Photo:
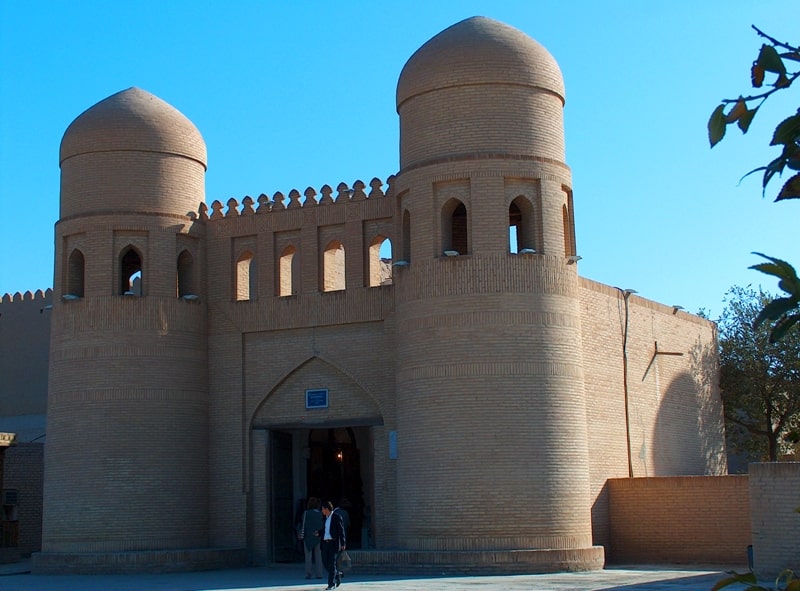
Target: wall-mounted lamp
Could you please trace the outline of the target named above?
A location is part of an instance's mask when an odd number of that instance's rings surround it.
[[[455,250],[444,250],[443,254],[448,257],[455,257],[459,256],[459,252]]]
[[[567,264],[569,265],[577,263],[578,261],[582,259],[582,256],[572,255],[567,258]]]
[[[80,296],[79,296],[67,293],[69,294],[64,294],[60,297],[62,297],[62,301],[72,301],[76,300],[81,299]]]
[[[520,250],[519,250],[518,254],[521,255],[531,255],[536,254],[536,250],[531,248],[524,248]]]
[[[624,297],[626,298],[632,294],[634,294],[638,293],[636,290],[632,289],[623,289],[622,291]]]
[[[43,306],[40,310],[40,314],[41,314],[46,310],[50,311],[51,309],[52,311],[53,305],[51,304],[50,304]]]
[[[399,260],[392,263],[393,268],[394,267],[401,267],[410,265],[409,261],[403,260]]]
[[[675,313],[676,315],[679,310],[683,310],[684,309],[683,306],[678,305],[674,305],[672,306],[673,310],[673,316]]]
[[[182,296],[181,295],[181,299],[185,301],[195,301],[199,300],[200,295],[192,294],[186,294]]]

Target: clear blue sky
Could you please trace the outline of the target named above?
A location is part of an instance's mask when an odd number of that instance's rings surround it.
[[[800,203],[762,200],[759,177],[739,178],[776,155],[765,146],[777,121],[797,108],[800,88],[761,111],[747,137],[737,132],[710,151],[705,122],[720,99],[749,91],[749,67],[762,43],[749,26],[753,23],[780,40],[800,42],[800,3],[796,0],[551,1],[521,0],[275,2],[203,1],[80,2],[0,0],[0,294],[48,288],[52,285],[54,224],[58,217],[59,180],[58,149],[64,130],[81,112],[113,93],[136,85],[160,97],[185,114],[202,132],[210,153],[206,185],[208,202],[281,191],[387,177],[398,169],[398,121],[394,101],[397,78],[405,62],[420,45],[445,28],[472,15],[488,16],[520,29],[542,43],[560,64],[568,91],[565,112],[567,160],[573,174],[580,275],[608,284],[637,290],[640,296],[719,316],[725,291],[732,285],[760,284],[776,294],[776,283],[746,267],[760,261],[750,252],[761,251],[800,264],[797,234]]]

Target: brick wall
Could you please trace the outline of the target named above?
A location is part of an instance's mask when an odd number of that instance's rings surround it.
[[[0,314],[2,318],[0,325],[0,406],[0,418],[41,415],[46,413],[47,389],[48,354],[50,332],[50,310],[44,307],[52,304],[52,293],[49,289],[45,292],[5,295],[0,300]],[[26,434],[20,433],[16,425],[3,427],[0,423],[0,431],[11,431],[17,433],[19,439],[27,439]],[[39,436],[40,432],[31,435]]]
[[[595,544],[609,545],[608,479],[627,477],[631,468],[634,477],[725,474],[722,407],[717,385],[716,337],[714,323],[632,294],[626,304],[622,290],[581,278],[581,320],[589,441],[593,534]],[[628,318],[625,348],[627,367],[622,363],[626,313]],[[625,380],[627,376],[627,409],[630,426],[626,426]],[[630,428],[630,451],[626,432]]]
[[[779,463],[755,463],[749,465],[752,529],[754,552],[754,570],[761,580],[772,580],[784,569],[790,569],[800,574],[800,513],[796,512],[800,505],[800,462],[781,462]]]
[[[610,479],[608,483],[611,532],[609,560],[618,563],[686,563],[742,566],[747,564],[747,546],[751,544],[750,525],[750,501],[747,475],[734,476],[637,478]]]
[[[5,454],[3,481],[3,488],[17,490],[19,503],[17,507],[17,518],[19,526],[19,551],[22,556],[27,556],[34,552],[41,550],[42,522],[44,447],[42,443],[20,443],[7,448]]]

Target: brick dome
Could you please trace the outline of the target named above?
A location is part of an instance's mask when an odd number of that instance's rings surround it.
[[[133,87],[110,96],[85,111],[73,121],[66,131],[61,142],[60,163],[74,156],[99,152],[134,151],[164,153],[187,157],[197,161],[206,167],[206,146],[199,131],[182,113],[161,99],[139,88]]]
[[[61,181],[61,219],[82,214],[113,211],[160,213],[183,216],[196,211],[204,198],[204,179],[207,157],[205,142],[195,125],[176,109],[157,97],[139,88],[130,88],[104,99],[78,116],[67,129],[62,139],[60,151]]]
[[[557,62],[545,48],[522,31],[500,22],[484,17],[472,17],[453,25],[432,38],[413,54],[404,67],[398,82],[396,98],[398,112],[403,102],[417,95],[427,92],[455,86],[497,84],[511,84],[536,87],[553,92],[563,100],[565,95],[563,79]]]
[[[523,32],[502,23],[483,17],[472,17],[449,27],[428,41],[409,59],[399,77],[396,98],[400,124],[400,171],[443,162],[488,157],[542,159],[565,162],[563,127],[564,85],[559,66],[547,50]]]

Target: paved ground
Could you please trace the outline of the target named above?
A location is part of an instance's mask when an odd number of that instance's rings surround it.
[[[347,575],[339,591],[624,591],[710,591],[713,586],[730,569],[711,567],[707,568],[637,567],[616,567],[597,572],[502,576],[423,576],[359,575],[353,572]],[[30,575],[28,562],[14,565],[0,565],[0,590],[5,591],[268,591],[321,591],[326,587],[325,581],[318,580],[306,581],[303,576],[302,565],[293,565],[188,573],[153,575]],[[733,591],[740,591],[746,587],[737,585],[725,588]]]

